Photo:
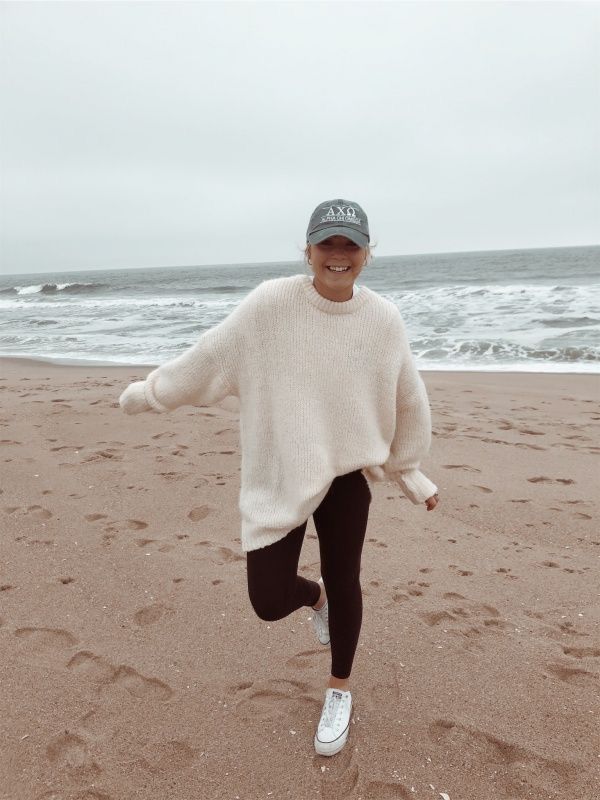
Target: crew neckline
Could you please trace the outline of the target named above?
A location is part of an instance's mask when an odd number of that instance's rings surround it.
[[[300,274],[301,285],[308,299],[313,305],[326,313],[335,314],[345,314],[354,313],[360,309],[367,300],[368,290],[364,285],[360,287],[360,291],[353,291],[353,295],[351,299],[344,301],[336,301],[330,300],[324,297],[318,292],[313,283],[313,279],[310,275],[304,274]]]

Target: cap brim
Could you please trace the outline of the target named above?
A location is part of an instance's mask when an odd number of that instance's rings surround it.
[[[308,236],[308,243],[313,244],[318,244],[326,239],[336,235],[340,235],[348,238],[356,244],[362,247],[366,247],[369,243],[369,239],[366,235],[359,231],[345,226],[331,226],[317,231]]]

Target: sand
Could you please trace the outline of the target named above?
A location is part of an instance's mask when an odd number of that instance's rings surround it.
[[[600,796],[600,534],[598,525],[599,377],[589,375],[424,373],[433,412],[434,442],[423,469],[440,486],[440,504],[432,513],[410,503],[392,483],[371,484],[373,499],[362,564],[364,622],[351,680],[355,710],[347,747],[331,759],[315,755],[313,741],[330,666],[330,650],[316,642],[308,607],[276,623],[259,620],[249,603],[237,512],[240,462],[237,403],[230,398],[215,408],[183,407],[169,414],[124,415],[116,401],[125,385],[148,374],[147,368],[67,367],[21,359],[0,360],[2,470],[0,504],[2,555],[0,578],[0,797],[4,800],[254,800],[260,798],[389,800],[448,796],[451,800],[593,800]],[[300,562],[301,573],[315,579],[319,576],[318,545],[311,518]]]

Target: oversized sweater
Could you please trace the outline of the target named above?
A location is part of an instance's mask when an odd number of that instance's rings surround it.
[[[144,381],[132,382],[118,399],[126,414],[144,411],[167,412],[183,405],[209,406],[232,394],[240,400],[241,486],[239,496],[242,551],[250,551],[274,543],[308,519],[322,501],[335,477],[360,469],[371,481],[395,481],[414,504],[421,504],[438,489],[418,468],[431,443],[431,415],[426,389],[416,367],[401,314],[395,304],[364,285],[348,301],[332,301],[320,295],[308,273],[265,280],[247,294],[223,321],[203,333],[190,349],[150,372]]]

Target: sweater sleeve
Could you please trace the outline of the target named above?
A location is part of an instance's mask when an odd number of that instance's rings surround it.
[[[390,447],[390,455],[381,468],[386,478],[398,483],[404,494],[415,504],[420,504],[437,492],[437,486],[419,470],[420,462],[428,453],[431,443],[431,413],[425,385],[417,369],[407,336],[403,320],[400,318],[400,343],[402,355],[402,361],[397,382],[396,397],[396,425],[394,437]]]
[[[245,330],[249,323],[254,305],[256,289],[241,301],[238,305],[222,322],[203,333],[195,344],[183,353],[150,372],[144,381],[137,381],[129,385],[120,396],[119,403],[125,413],[134,414],[146,411],[166,412],[184,405],[199,406],[213,405],[229,395],[238,395],[238,382],[240,366],[243,360],[243,344],[246,338]]]

